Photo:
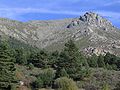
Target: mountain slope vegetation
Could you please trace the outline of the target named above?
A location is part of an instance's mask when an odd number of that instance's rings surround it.
[[[42,21],[36,20],[38,21],[21,22],[13,20],[2,18],[0,20],[0,34],[2,38],[10,36],[9,37],[15,38],[15,39],[30,45],[34,47],[43,48],[47,48],[47,50],[53,51],[57,50],[61,50],[66,42],[70,39],[74,39],[75,42],[78,46],[80,50],[88,54],[94,53],[99,55],[100,54],[104,54],[107,52],[113,53],[114,54],[119,55],[120,47],[120,31],[117,27],[113,26],[111,22],[99,15],[95,13],[91,12],[88,12],[84,14],[84,15],[77,18],[73,18],[60,20],[54,20]]]
[[[120,33],[119,29],[115,27],[107,20],[101,16],[92,12],[88,12],[83,15],[77,18],[60,20],[38,21],[21,22],[4,18],[0,18],[0,76],[0,90],[78,90],[119,90],[120,86],[120,56],[119,58],[120,52]]]

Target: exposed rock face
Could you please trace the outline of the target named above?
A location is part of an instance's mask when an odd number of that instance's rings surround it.
[[[119,54],[120,50],[120,42],[119,44],[120,38],[120,31],[115,27],[107,20],[97,14],[96,14],[92,12],[88,12],[84,14],[84,15],[77,18],[68,19],[60,20],[39,21],[33,21],[27,22],[25,23],[7,19],[1,18],[0,21],[0,34],[2,37],[6,36],[10,36],[15,38],[19,40],[29,44],[33,46],[36,46],[40,48],[46,48],[49,50],[54,50],[63,48],[64,43],[70,39],[71,38],[76,41],[76,43],[80,48],[81,51],[85,50],[85,48],[89,47],[93,47],[94,49],[94,51],[91,53],[102,54],[104,53],[102,52],[111,51],[116,54]],[[100,49],[101,50],[96,49],[98,46]],[[88,50],[89,52],[89,49]]]
[[[108,52],[112,54],[114,53],[108,50],[102,49],[104,48],[96,47],[87,47],[89,48],[85,48],[83,52],[88,55],[91,56],[91,55],[96,54],[97,56],[102,55],[106,55],[107,52],[108,54]]]
[[[82,21],[90,26],[98,28],[102,28],[100,29],[107,31],[107,30],[111,30],[113,27],[114,29],[114,27],[111,22],[110,22],[104,18],[95,13],[91,12],[89,12],[85,13],[83,16],[79,16],[81,17],[77,20],[72,21],[72,22],[69,26],[68,24],[68,28],[74,26],[80,25],[81,21]]]
[[[96,25],[100,27],[111,26],[113,25],[107,20],[95,13],[91,12],[88,12],[82,16],[81,15],[79,19],[83,21],[88,23],[90,25]]]

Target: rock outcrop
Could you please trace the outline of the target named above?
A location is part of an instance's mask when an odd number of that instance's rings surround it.
[[[25,23],[13,20],[6,19],[2,18],[0,20],[0,36],[3,37],[12,37],[16,38],[16,39],[36,47],[41,48],[45,48],[49,50],[58,50],[62,48],[63,48],[64,43],[70,39],[70,38],[74,40],[79,47],[81,51],[85,50],[85,48],[90,47],[91,47],[94,49],[92,53],[100,54],[103,53],[103,54],[107,51],[111,51],[114,53],[115,53],[119,54],[120,50],[120,43],[118,43],[119,40],[120,42],[120,30],[112,25],[113,24],[101,16],[95,13],[91,12],[88,12],[84,14],[84,15],[77,18],[66,19],[62,20],[57,20],[39,21],[30,21]],[[97,46],[98,47],[100,47],[100,50],[98,50]],[[87,50],[90,52],[92,52],[88,50],[90,49]],[[115,43],[112,42],[114,41]],[[117,42],[115,42],[116,40]],[[97,49],[95,49],[96,47]]]

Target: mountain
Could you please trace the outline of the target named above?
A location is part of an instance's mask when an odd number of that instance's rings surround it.
[[[77,45],[80,49],[82,51],[85,53],[90,55],[94,53],[98,55],[100,54],[104,54],[108,52],[118,55],[120,54],[120,31],[117,27],[113,26],[111,22],[99,15],[95,13],[91,12],[87,12],[82,16],[76,18],[72,18],[61,20],[56,20],[40,21],[40,20],[25,22],[21,22],[4,18],[0,18],[0,33],[1,39],[15,38],[15,39],[30,45],[40,48],[45,48],[51,51],[55,50],[59,50],[63,48],[65,41],[66,43],[69,39],[73,39]]]

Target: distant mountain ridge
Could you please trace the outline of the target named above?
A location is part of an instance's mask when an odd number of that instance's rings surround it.
[[[36,47],[41,48],[45,48],[49,50],[59,50],[63,48],[64,43],[68,41],[69,39],[73,39],[76,43],[77,45],[80,49],[82,51],[85,53],[90,54],[94,53],[98,55],[100,54],[104,54],[107,52],[109,52],[118,55],[120,54],[120,30],[116,27],[112,25],[112,23],[101,16],[95,13],[91,12],[88,12],[84,14],[84,15],[77,18],[74,18],[59,20],[38,21],[40,20],[32,21],[30,21],[25,23],[13,20],[6,19],[4,18],[0,18],[0,34],[1,38],[8,37],[13,37],[16,39]]]

